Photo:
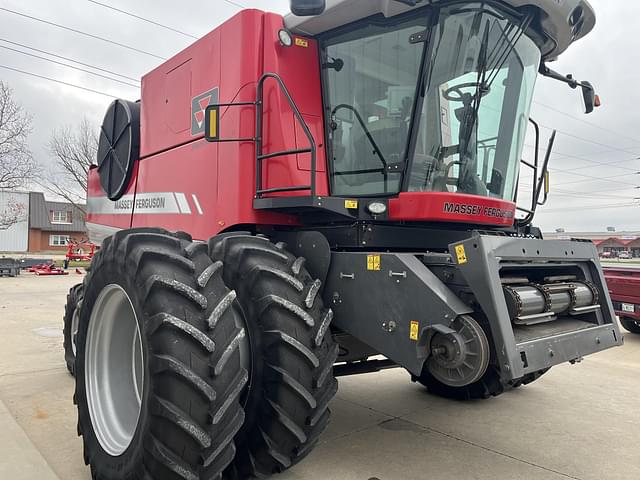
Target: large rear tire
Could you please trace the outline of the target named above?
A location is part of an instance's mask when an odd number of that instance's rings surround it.
[[[494,366],[490,365],[481,379],[469,385],[461,387],[452,387],[444,384],[437,380],[428,371],[426,367],[420,377],[412,376],[412,381],[417,382],[425,386],[430,393],[446,398],[458,400],[468,400],[487,399],[498,396],[515,388],[532,383],[537,380],[549,370],[548,369],[526,375],[520,379],[508,381],[501,379],[498,369]]]
[[[249,336],[252,360],[249,387],[243,398],[247,416],[245,424],[237,437],[238,454],[226,478],[262,478],[281,472],[302,460],[313,448],[328,423],[330,414],[328,405],[337,390],[337,382],[333,374],[333,366],[339,350],[328,331],[333,311],[324,307],[320,294],[321,281],[312,279],[304,266],[304,259],[295,257],[286,251],[284,244],[275,245],[266,238],[245,233],[233,233],[213,238],[210,242],[210,254],[213,260],[224,262],[224,282],[237,292],[237,298],[243,310]]]
[[[621,316],[620,321],[623,327],[628,331],[635,334],[640,334],[640,322],[631,318],[622,317]]]
[[[247,381],[248,373],[242,365],[238,344],[245,334],[237,307],[226,302],[230,294],[221,277],[222,263],[209,260],[206,244],[195,244],[187,234],[174,234],[158,229],[138,229],[120,232],[105,242],[95,258],[84,285],[84,298],[77,341],[76,382],[75,400],[78,406],[78,431],[83,437],[85,462],[91,466],[92,478],[96,480],[218,480],[235,455],[234,437],[244,422],[244,413],[238,398]]]
[[[76,337],[79,325],[79,316],[83,295],[83,284],[78,284],[71,288],[67,296],[67,302],[65,306],[65,311],[63,320],[64,324],[63,332],[64,342],[65,361],[69,372],[73,376],[75,376],[76,344]]]

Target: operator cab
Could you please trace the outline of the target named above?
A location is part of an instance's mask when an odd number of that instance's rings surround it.
[[[551,71],[543,62],[554,58],[593,28],[596,18],[587,2],[576,0],[565,2],[561,6],[549,1],[463,1],[435,2],[387,0],[366,5],[345,0],[328,0],[324,14],[305,18],[289,15],[284,23],[294,31],[315,34],[320,41],[331,195],[354,197],[397,196],[400,192],[460,194],[487,197],[515,203],[522,155],[538,71],[593,93],[592,87]],[[349,23],[351,16],[365,19]],[[585,93],[588,111],[591,101]]]
[[[329,135],[332,152],[332,192],[336,195],[364,195],[396,194],[400,191],[464,193],[513,200],[537,72],[541,56],[539,48],[523,31],[531,21],[531,15],[520,16],[481,3],[464,3],[413,11],[392,21],[373,18],[345,33],[327,37],[325,53],[329,60],[325,76],[327,108],[330,112]]]

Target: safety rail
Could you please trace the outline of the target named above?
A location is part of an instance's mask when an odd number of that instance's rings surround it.
[[[548,197],[549,190],[548,185],[548,166],[555,141],[557,132],[554,130],[550,138],[545,157],[541,168],[539,164],[539,153],[540,127],[533,119],[529,119],[530,123],[534,126],[536,135],[535,144],[534,164],[523,159],[520,163],[533,170],[533,189],[530,209],[517,206],[517,210],[527,214],[524,218],[516,220],[517,226],[526,226],[531,224],[533,220],[538,206],[542,206],[546,204]],[[540,193],[545,192],[542,201],[540,201]]]
[[[275,73],[264,73],[257,83],[256,102],[238,102],[213,104],[208,106],[205,113],[205,137],[208,142],[255,142],[255,169],[256,173],[255,186],[255,199],[261,199],[264,195],[276,193],[309,191],[311,199],[316,197],[317,157],[316,142],[298,107],[281,77]],[[275,79],[309,142],[309,147],[267,153],[263,153],[264,83],[269,79]],[[311,154],[311,177],[309,185],[290,186],[273,188],[263,188],[262,181],[263,162],[274,158],[300,154]],[[255,137],[233,138],[227,139],[219,138],[218,133],[219,116],[221,107],[240,107],[243,106],[252,106],[256,108]]]
[[[300,191],[310,191],[311,196],[315,198],[316,192],[316,184],[317,162],[316,142],[309,128],[285,84],[280,76],[275,73],[265,73],[258,82],[257,90],[256,111],[256,198],[262,198],[263,195],[276,193]],[[263,119],[264,97],[264,84],[269,79],[274,79],[278,84],[287,101],[310,144],[309,148],[296,149],[274,152],[266,154],[263,153]],[[311,174],[310,185],[284,187],[264,189],[262,186],[262,161],[274,158],[291,155],[305,154],[307,153],[311,154]]]

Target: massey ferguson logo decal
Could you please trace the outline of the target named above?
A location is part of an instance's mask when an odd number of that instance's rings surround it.
[[[210,105],[217,104],[219,100],[219,92],[218,88],[214,88],[214,89],[199,95],[192,100],[191,119],[192,120],[191,127],[191,135],[194,136],[204,133],[205,110]]]
[[[497,218],[503,218],[510,219],[514,217],[514,212],[511,210],[506,210],[498,208],[469,204],[465,204],[446,202],[444,205],[443,212],[449,214],[453,214],[477,216],[481,215],[486,217]]]

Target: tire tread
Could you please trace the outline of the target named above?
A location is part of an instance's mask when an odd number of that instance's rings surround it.
[[[261,372],[258,386],[251,388],[254,404],[246,413],[256,410],[237,438],[238,455],[227,476],[234,479],[265,478],[295,465],[312,450],[329,421],[329,403],[337,391],[337,382],[331,373],[338,351],[329,331],[332,315],[331,310],[323,308],[320,281],[312,278],[304,267],[306,259],[289,254],[284,243],[272,244],[268,238],[241,233],[232,233],[210,240],[209,253],[213,261],[223,261],[225,283],[236,291],[251,334],[260,337],[259,352],[252,352]]]
[[[190,235],[183,233],[171,233],[161,229],[142,228],[119,232],[106,240],[94,259],[84,285],[85,291],[90,288],[95,277],[112,275],[112,282],[122,281],[131,286],[128,294],[136,293],[144,321],[143,333],[148,344],[149,388],[144,432],[138,434],[142,447],[135,468],[129,465],[124,472],[119,466],[115,475],[102,464],[104,456],[93,432],[83,391],[77,382],[76,397],[80,398],[78,430],[84,436],[85,460],[91,466],[95,480],[112,480],[116,478],[166,480],[221,480],[223,472],[233,460],[235,453],[234,437],[243,424],[244,412],[239,401],[239,393],[247,378],[247,372],[240,365],[239,354],[234,350],[226,354],[226,359],[216,373],[211,365],[222,357],[236,334],[237,311],[228,307],[217,312],[217,320],[213,324],[208,321],[213,312],[230,294],[222,277],[223,265],[210,261],[207,244],[192,242]]]

